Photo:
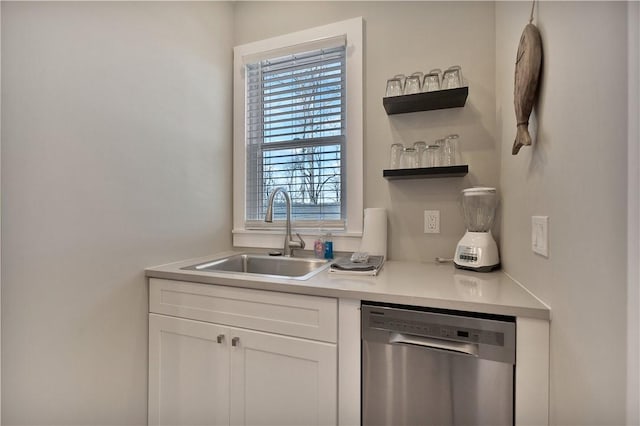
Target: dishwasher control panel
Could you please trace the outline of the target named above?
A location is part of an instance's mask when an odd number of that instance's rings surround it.
[[[490,330],[494,327],[481,327],[489,321],[496,322],[489,320],[479,320],[475,318],[468,318],[428,312],[393,309],[375,306],[363,306],[363,319],[367,327],[399,333],[469,343],[499,346],[505,346],[505,333],[498,330]]]

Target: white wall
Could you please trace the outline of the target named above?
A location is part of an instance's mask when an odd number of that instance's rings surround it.
[[[361,16],[365,19],[364,135],[364,207],[387,207],[389,214],[389,257],[393,259],[433,261],[436,256],[452,257],[457,242],[465,230],[458,202],[460,190],[474,184],[499,185],[499,151],[495,136],[495,73],[494,4],[490,2],[243,2],[235,4],[235,44],[241,44],[350,18]],[[387,116],[382,105],[386,80],[396,74],[447,67],[454,64],[460,64],[470,87],[467,104],[464,108]],[[464,178],[433,179],[406,181],[387,181],[382,176],[382,170],[388,167],[389,147],[392,142],[411,143],[417,140],[432,141],[453,132],[460,134],[462,151],[470,166],[470,174]],[[441,211],[441,234],[423,234],[423,213],[425,209]]]
[[[516,128],[513,106],[513,86],[515,55],[522,30],[528,21],[531,2],[497,2],[496,7],[496,75],[498,131],[502,150],[501,184],[502,192],[502,259],[505,270],[552,307],[550,400],[551,423],[555,425],[612,425],[625,423],[626,349],[626,305],[627,89],[627,7],[625,3],[603,2],[538,2],[535,22],[542,34],[544,57],[540,97],[530,128],[538,135],[535,146],[523,148],[517,156],[510,155]],[[531,253],[531,215],[549,215],[549,259]]]
[[[0,260],[0,385],[2,381],[2,371],[1,367],[2,359],[1,355],[2,351],[2,347],[1,342],[2,338],[1,327],[2,329],[1,314],[1,306],[2,272],[2,265]],[[1,154],[2,150],[1,137],[1,118],[0,121],[0,241],[2,240],[1,235],[2,206],[1,199],[1,168]],[[1,425],[2,413],[2,401],[1,384],[0,386],[0,423]],[[2,14],[2,9],[0,6],[0,47],[2,44],[1,30]],[[1,61],[2,63],[1,54],[1,48],[0,51],[0,83],[1,81]],[[0,245],[0,259],[2,258],[1,249],[1,242]],[[1,106],[0,108],[0,118],[1,116]],[[0,84],[0,92],[1,90],[1,82]]]
[[[231,125],[232,7],[229,3],[79,2],[2,2],[2,11],[2,389],[2,424],[128,424],[146,424],[147,346],[147,290],[143,271],[144,267],[227,249],[231,246]]]
[[[628,2],[628,9],[628,120],[628,175],[627,236],[627,279],[628,283],[627,292],[627,424],[640,424],[640,289],[640,145],[640,124],[638,119],[640,115],[640,2]]]

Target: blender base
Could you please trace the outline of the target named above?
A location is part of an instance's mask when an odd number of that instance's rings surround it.
[[[454,258],[454,263],[456,268],[480,272],[488,272],[500,267],[500,259],[497,246],[492,236],[491,231],[483,232],[477,232],[467,231],[456,247]]]
[[[474,267],[462,265],[460,265],[454,261],[454,265],[456,269],[466,270],[478,272],[490,272],[498,269],[502,266],[501,265],[500,263],[494,265],[484,266]]]

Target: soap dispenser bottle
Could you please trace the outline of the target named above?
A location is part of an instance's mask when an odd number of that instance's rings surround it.
[[[325,255],[325,246],[324,237],[319,235],[315,241],[314,244],[314,254],[316,258],[320,259],[324,259]]]
[[[332,237],[330,232],[329,232],[325,235],[324,240],[324,258],[327,259],[333,259],[334,255],[333,254],[333,246]]]

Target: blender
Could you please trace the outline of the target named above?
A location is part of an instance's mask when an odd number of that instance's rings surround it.
[[[500,267],[500,261],[497,246],[491,232],[497,206],[497,194],[495,188],[485,187],[475,187],[462,190],[462,206],[466,228],[466,233],[458,243],[455,251],[454,262],[456,268],[484,272],[488,272]]]

